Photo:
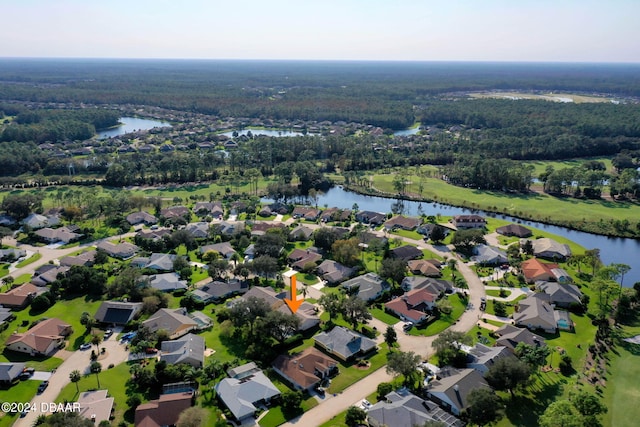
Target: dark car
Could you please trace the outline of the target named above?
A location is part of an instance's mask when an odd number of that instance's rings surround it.
[[[44,381],[38,386],[37,393],[40,394],[48,387],[49,383],[49,381]]]

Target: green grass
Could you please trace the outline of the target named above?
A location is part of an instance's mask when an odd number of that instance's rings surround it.
[[[394,325],[400,321],[400,319],[386,312],[382,309],[374,308],[369,310],[372,316],[377,319],[389,325]],[[384,330],[379,332],[384,333]]]
[[[340,363],[339,367],[340,373],[334,378],[332,380],[328,390],[329,393],[337,393],[341,392],[348,387],[385,365],[386,361],[386,353],[380,352],[380,351],[365,359],[371,364],[367,369],[359,369],[355,363]]]
[[[640,418],[640,407],[637,403],[640,395],[640,384],[637,379],[640,378],[640,346],[620,341],[616,347],[617,355],[611,355],[608,380],[603,395],[604,402],[608,409],[608,413],[603,418],[603,425],[608,426],[632,427],[637,425]],[[634,336],[640,334],[640,326],[633,327],[623,327],[624,336]]]
[[[437,319],[425,325],[411,328],[408,333],[415,336],[430,336],[435,335],[443,331],[456,322],[462,315],[466,308],[466,301],[457,294],[452,294],[447,297],[453,306],[453,310],[451,314],[447,315],[442,315]]]
[[[123,420],[125,410],[129,407],[126,404],[127,395],[126,394],[126,380],[130,375],[129,370],[131,362],[120,364],[110,369],[107,366],[103,366],[103,370],[99,375],[100,387],[98,388],[97,378],[95,374],[84,375],[82,379],[78,382],[78,388],[81,392],[98,389],[107,389],[110,396],[114,397],[114,413],[115,419],[112,425],[116,425]],[[78,396],[75,384],[69,382],[61,391],[55,402],[61,402],[68,401],[72,402],[77,401]]]
[[[42,254],[38,253],[37,253],[26,259],[20,262],[16,265],[16,268],[21,268],[30,264],[37,261],[42,258]]]
[[[63,362],[61,358],[53,357],[31,356],[23,353],[12,351],[5,351],[0,356],[0,362],[21,362],[25,363],[27,367],[31,367],[40,371],[50,371],[60,366]]]
[[[27,273],[14,278],[14,285],[18,285],[26,283],[30,281],[32,276],[31,274]]]
[[[9,273],[9,269],[10,265],[8,264],[3,264],[1,265],[0,266],[0,277],[4,277],[8,275]]]
[[[8,389],[0,389],[0,401],[5,402],[29,402],[35,395],[40,381],[34,380],[28,380],[24,381],[21,381]],[[0,427],[10,427],[19,417],[18,413],[13,414],[9,413],[0,413]]]
[[[489,296],[497,297],[501,297],[500,294],[501,290],[486,290],[486,294]],[[505,289],[505,290],[502,291],[504,294],[505,295],[501,298],[507,298],[511,293],[511,291]]]
[[[280,425],[287,421],[286,417],[284,415],[280,406],[270,408],[268,412],[265,416],[261,418],[258,424],[262,427],[275,427]],[[318,405],[317,400],[313,397],[309,397],[302,401],[301,407],[304,413],[305,412]]]

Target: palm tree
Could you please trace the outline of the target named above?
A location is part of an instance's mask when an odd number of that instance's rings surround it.
[[[79,370],[73,370],[69,375],[70,381],[73,383],[75,383],[77,391],[77,394],[79,394],[79,389],[78,382],[81,380],[82,376]]]
[[[455,283],[455,273],[457,269],[457,260],[454,258],[452,258],[447,260],[447,266],[451,269],[452,279]]]
[[[95,334],[94,334],[91,339],[91,342],[94,346],[95,344],[98,352],[99,352],[99,345],[102,341],[102,339],[99,335]]]
[[[91,363],[90,368],[90,372],[96,375],[97,380],[98,388],[100,388],[99,373],[100,373],[102,369],[102,364],[101,366],[100,362],[95,361]]]

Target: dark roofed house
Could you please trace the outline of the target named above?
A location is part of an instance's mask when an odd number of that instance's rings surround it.
[[[437,403],[443,408],[449,411],[455,415],[460,415],[464,409],[468,408],[468,395],[472,390],[490,387],[482,375],[477,370],[468,368],[455,372],[453,375],[431,382],[427,390],[427,397]]]
[[[474,369],[485,375],[498,359],[508,357],[513,357],[513,353],[506,347],[500,346],[489,347],[479,342],[467,352],[468,356],[467,361],[467,367]]]
[[[310,249],[302,250],[304,249],[294,249],[287,258],[292,268],[299,270],[304,269],[307,264],[315,264],[322,259],[322,255],[317,252]]]
[[[233,279],[226,282],[218,281],[212,281],[197,289],[192,292],[195,298],[206,303],[213,302],[219,302],[232,296],[246,293],[249,288],[248,284],[242,281]]]
[[[143,403],[136,407],[135,414],[135,427],[160,427],[176,425],[180,414],[186,409],[192,406],[193,402],[193,392],[183,392],[181,393],[163,394],[156,400],[152,400],[147,403]]]
[[[315,344],[330,354],[335,356],[343,361],[352,360],[357,357],[361,357],[378,349],[375,341],[353,331],[341,326],[335,326],[330,332],[322,332],[314,336]]]
[[[367,419],[371,427],[412,427],[425,425],[430,422],[447,427],[461,427],[463,424],[458,418],[446,412],[433,402],[420,398],[413,394],[408,392],[392,392],[386,395],[385,398],[372,406],[367,411]]]
[[[36,271],[34,276],[31,280],[31,283],[37,286],[45,286],[54,281],[58,279],[58,276],[65,276],[70,269],[70,267],[64,266],[47,265],[48,268],[41,270],[40,268]]]
[[[339,283],[347,279],[353,275],[356,270],[352,268],[343,265],[335,261],[331,260],[325,260],[317,267],[317,271],[327,283],[332,284]]]
[[[549,301],[549,295],[542,293],[535,293],[518,302],[516,307],[516,311],[513,315],[515,325],[521,325],[533,330],[540,329],[548,333],[556,333],[558,327],[556,317],[554,310]]]
[[[246,299],[253,297],[264,300],[273,310],[277,310],[282,312],[285,314],[293,314],[284,301],[284,298],[288,298],[286,291],[278,294],[270,287],[253,286],[241,298]],[[295,314],[300,320],[299,330],[304,331],[312,328],[316,326],[320,323],[320,319],[317,313],[315,306],[307,302],[303,302],[295,313]]]
[[[502,235],[509,236],[515,236],[520,238],[524,238],[532,236],[532,231],[524,226],[517,224],[510,224],[505,226],[499,227],[496,230],[497,233]]]
[[[423,252],[414,246],[409,245],[405,245],[393,249],[390,251],[392,257],[406,261],[414,260],[423,256]]]
[[[499,337],[496,341],[496,345],[507,347],[511,352],[515,352],[515,349],[520,342],[524,343],[531,346],[547,346],[544,338],[532,332],[525,328],[520,328],[509,324],[505,324],[494,332]]]
[[[190,223],[186,225],[185,230],[187,232],[192,236],[197,239],[204,239],[209,237],[209,230],[210,224],[206,222],[198,222],[194,223]]]
[[[9,248],[7,249],[0,249],[0,261],[3,261],[10,262],[14,260],[17,260],[21,258],[26,256],[26,250],[21,249]]]
[[[161,344],[161,352],[160,361],[166,361],[169,365],[182,364],[180,363],[188,364],[196,368],[202,368],[204,364],[204,356],[205,344],[204,339],[200,336],[189,333],[181,338],[170,341],[163,341]]]
[[[60,265],[69,267],[74,266],[93,266],[94,262],[96,251],[87,251],[75,256],[68,256],[60,259]]]
[[[220,202],[196,202],[194,209],[195,214],[201,217],[210,216],[216,219],[221,219],[224,213],[224,210]]]
[[[537,282],[535,287],[539,290],[549,295],[549,299],[551,303],[558,307],[568,308],[572,306],[581,305],[582,303],[582,293],[578,287],[572,284],[563,284],[556,282]]]
[[[401,215],[398,215],[386,221],[384,224],[385,229],[390,230],[402,229],[405,230],[410,231],[414,230],[422,223],[422,219],[420,218],[405,217]]]
[[[115,301],[104,301],[98,309],[95,315],[96,320],[102,323],[120,325],[124,325],[134,319],[134,318],[142,308],[142,303],[125,302]]]
[[[324,379],[336,375],[338,371],[338,362],[313,347],[309,347],[300,353],[289,356],[281,355],[276,358],[272,365],[274,370],[298,390],[305,391],[310,391]]]
[[[17,380],[19,375],[22,373],[25,368],[25,363],[11,362],[2,362],[0,365],[0,384],[7,385],[12,383]]]
[[[167,219],[183,218],[188,220],[191,214],[189,209],[184,206],[175,206],[167,208],[161,210],[161,216]]]
[[[359,222],[366,224],[374,225],[378,225],[383,224],[386,219],[386,215],[383,213],[368,211],[361,211],[356,214],[355,219]]]
[[[349,292],[365,301],[371,301],[379,297],[390,288],[389,284],[378,275],[370,272],[356,277],[347,281],[343,282],[341,286]]]

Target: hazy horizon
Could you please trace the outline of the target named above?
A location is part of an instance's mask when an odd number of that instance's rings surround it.
[[[445,3],[408,0],[392,3],[385,0],[328,0],[322,3],[281,0],[266,2],[247,0],[232,2],[209,0],[189,0],[179,3],[163,0],[114,0],[107,2],[80,0],[24,0],[3,5],[3,24],[0,28],[0,36],[5,42],[0,47],[0,57],[9,58],[253,60],[428,62],[588,63],[640,63],[640,28],[635,21],[640,12],[640,2],[633,0],[568,0],[561,2],[546,0],[523,0],[516,2],[505,0],[456,0]]]

